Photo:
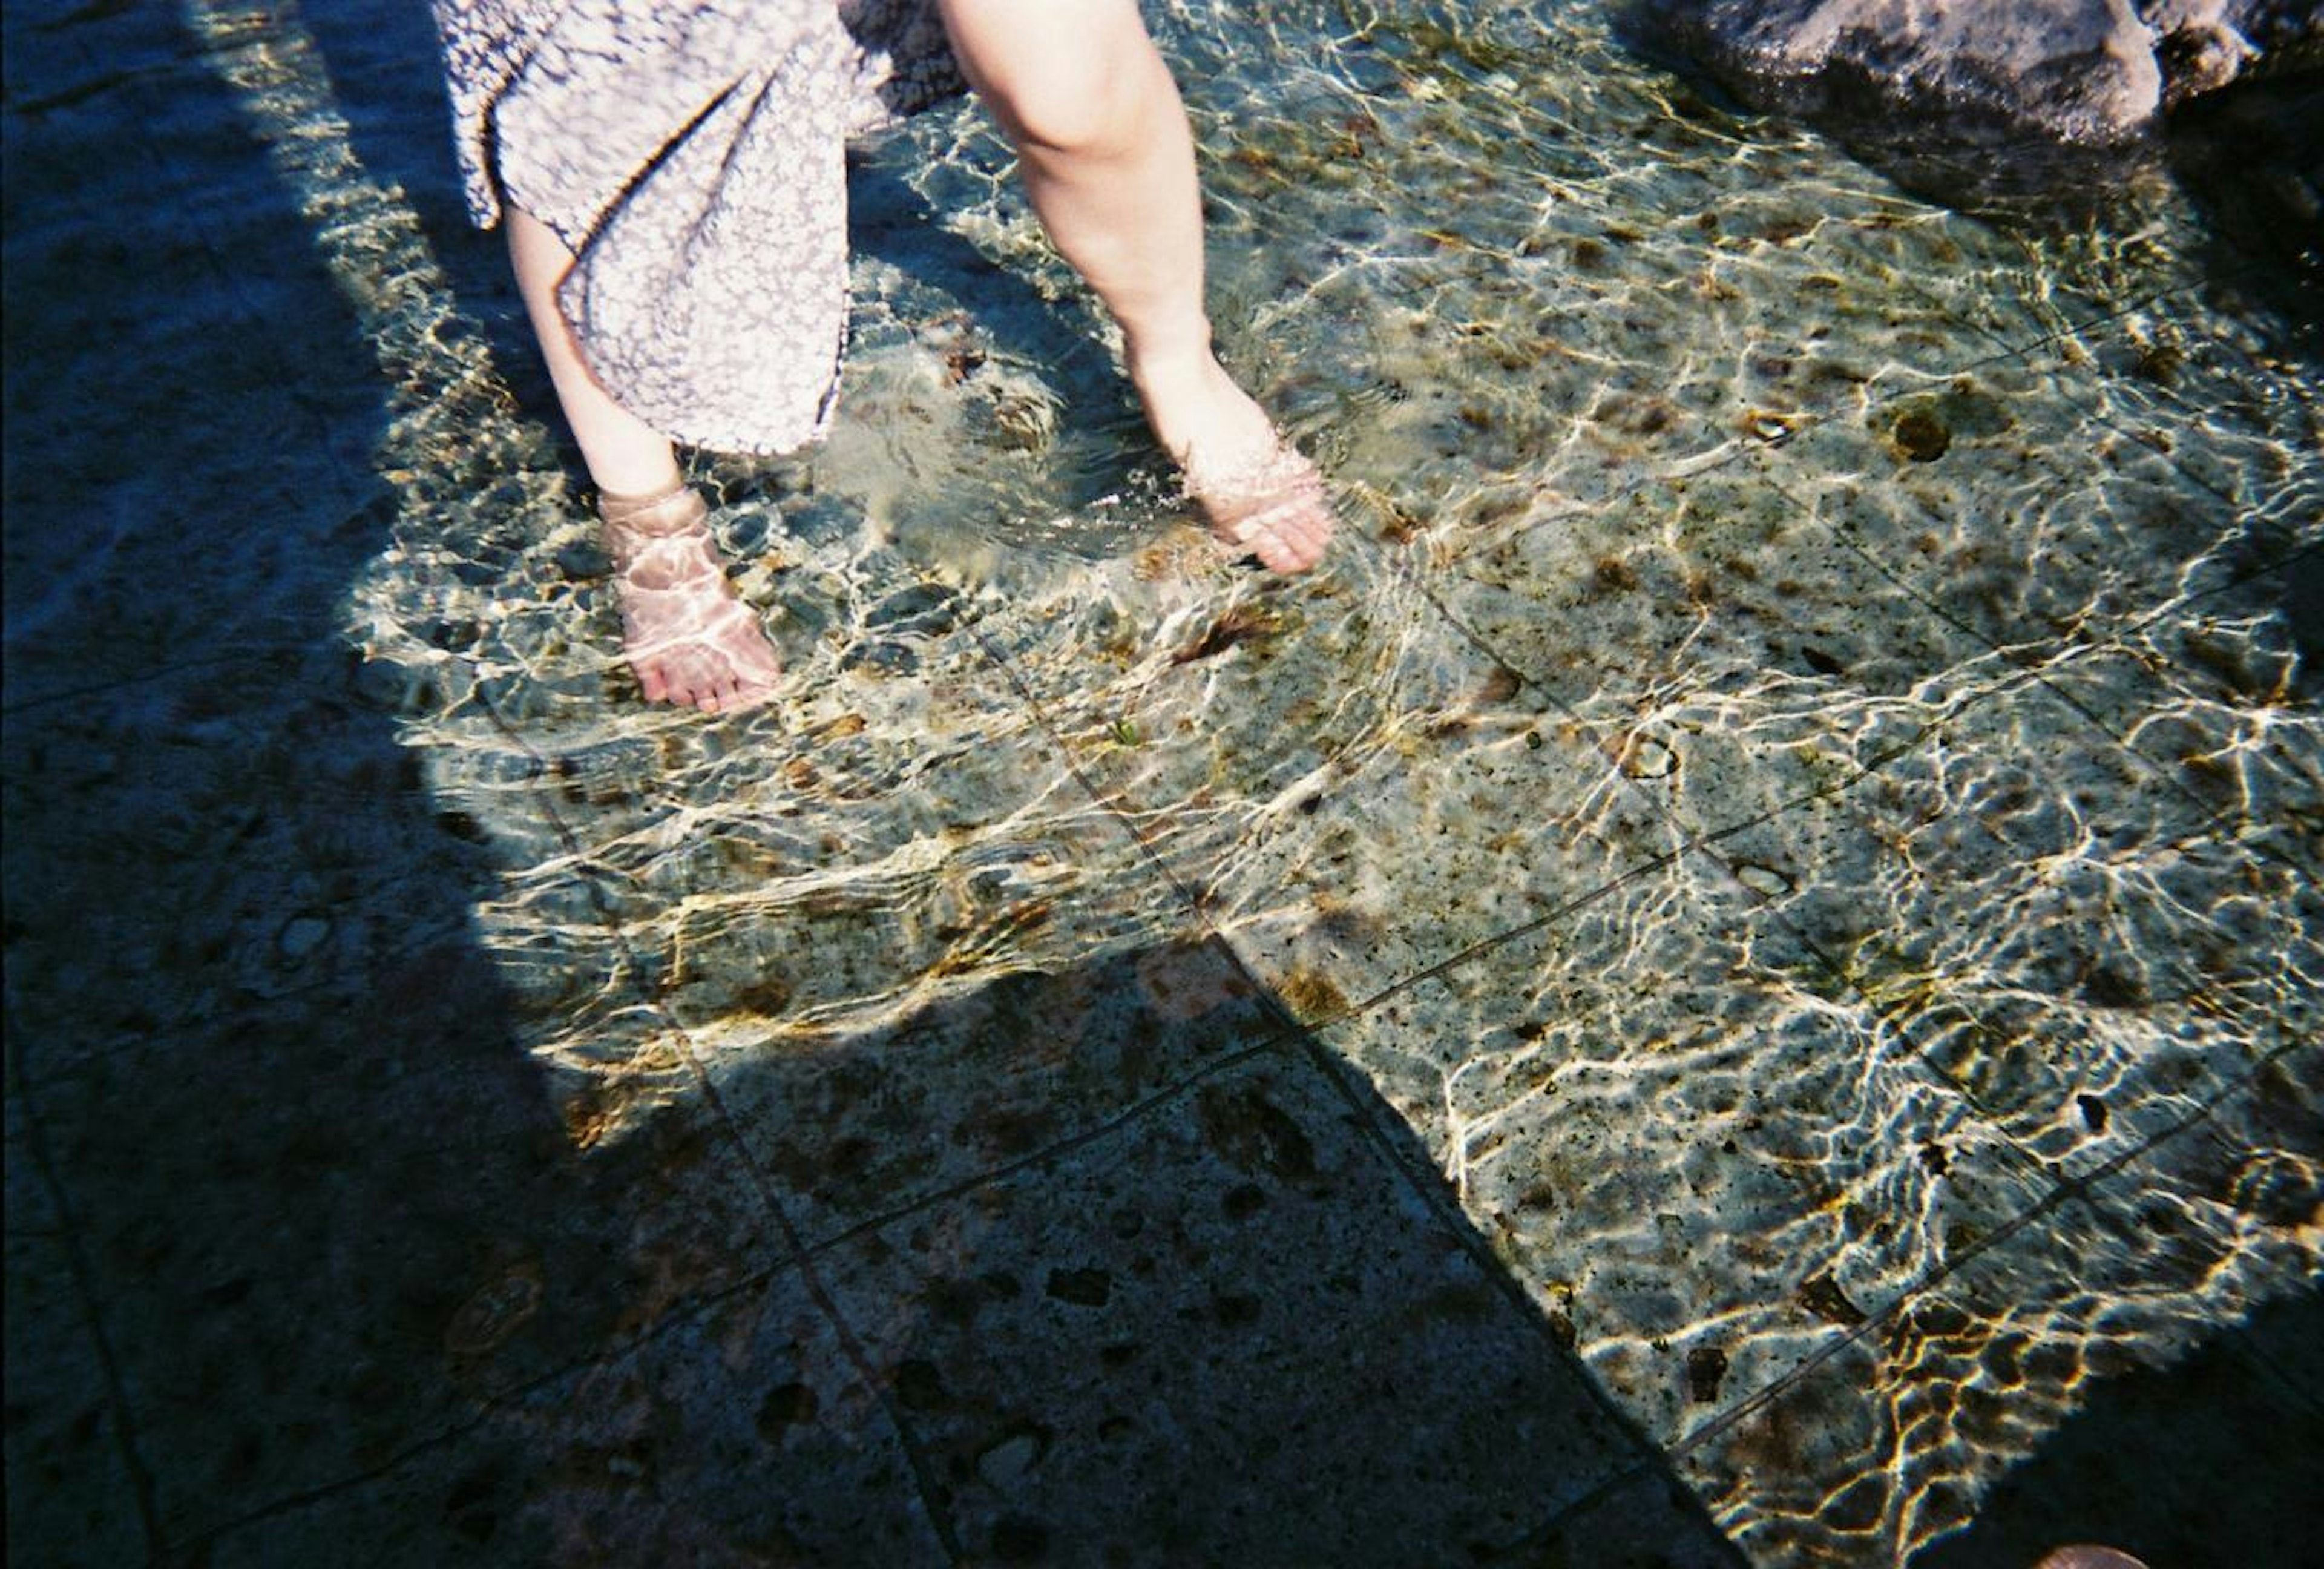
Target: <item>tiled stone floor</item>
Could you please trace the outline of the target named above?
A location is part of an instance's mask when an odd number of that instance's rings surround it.
[[[7,1474],[11,1563],[1427,1564],[2024,1564],[2061,1539],[2112,1538],[2162,1564],[2300,1563],[2324,1443],[2319,1303],[2324,725],[2317,706],[2324,486],[2315,374],[2208,277],[2184,208],[2040,243],[1915,202],[1803,132],[1728,117],[1557,7],[1447,8],[1449,30],[1286,5],[1255,31],[1199,7],[1159,7],[1202,125],[1235,358],[1332,466],[1351,527],[1327,570],[1287,586],[1219,568],[1143,498],[1134,416],[971,115],[931,115],[862,170],[855,411],[813,461],[704,469],[795,678],[770,712],[714,723],[639,708],[612,657],[604,580],[497,255],[461,226],[420,22],[400,7],[14,5],[7,12]]]

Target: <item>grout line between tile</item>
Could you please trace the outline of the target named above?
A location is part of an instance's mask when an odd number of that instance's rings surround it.
[[[731,1299],[768,1284],[797,1262],[788,1260],[752,1272],[694,1298],[612,1347],[602,1347],[493,1392],[479,1401],[469,1415],[404,1445],[379,1462],[326,1482],[282,1495],[223,1521],[214,1523],[168,1545],[171,1551],[184,1554],[259,1523],[296,1512],[389,1475],[417,1458],[456,1443],[480,1428],[492,1416],[588,1368],[607,1365],[705,1316]]]
[[[965,1564],[965,1555],[943,1501],[946,1496],[924,1444],[890,1390],[883,1388],[861,1338],[807,1250],[800,1231],[772,1179],[753,1155],[706,1066],[703,1051],[692,1030],[670,1014],[640,981],[644,970],[615,914],[603,903],[602,879],[592,877],[584,883],[608,934],[623,960],[627,982],[639,1004],[686,1044],[686,1057],[698,1092],[752,1181],[761,1208],[781,1233],[786,1262],[798,1269],[801,1283],[835,1335],[856,1379],[886,1417],[897,1436],[925,1511],[948,1563]],[[544,791],[536,796],[545,820],[577,862],[584,858],[580,841]],[[547,764],[525,736],[479,694],[486,713],[512,745],[532,755],[547,775]]]
[[[5,978],[5,1012],[10,1020],[5,1059],[8,1099],[21,1110],[25,1147],[59,1222],[57,1239],[64,1251],[84,1331],[97,1354],[113,1426],[115,1448],[131,1482],[149,1559],[159,1562],[162,1541],[154,1478],[143,1455],[136,1424],[119,1361],[105,1324],[94,1269],[84,1247],[77,1212],[57,1172],[35,1094],[23,1071],[20,1047],[29,1034],[16,1027],[14,976]]]

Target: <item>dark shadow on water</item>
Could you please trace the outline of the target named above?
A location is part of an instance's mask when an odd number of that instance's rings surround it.
[[[2324,1337],[2324,1289],[2310,1288],[2266,1306],[2247,1324],[2226,1329],[2168,1369],[2105,1380],[2086,1390],[2081,1409],[1995,1483],[1974,1524],[1916,1554],[1913,1569],[2029,1569],[2046,1551],[2067,1543],[2102,1543],[2130,1553],[2155,1569],[2301,1569],[2315,1562],[2315,1500],[2324,1494],[2324,1389],[2312,1382]],[[2289,1384],[2278,1366],[2307,1369],[2307,1386]]]
[[[2249,295],[2253,304],[2282,324],[2278,337],[2282,348],[2302,359],[2313,374],[2324,374],[2324,70],[2313,69],[2242,82],[2189,104],[2171,116],[2164,138],[2172,173],[2210,220],[2209,266],[2213,277]]]
[[[339,614],[347,586],[387,544],[394,498],[368,459],[388,427],[388,389],[237,104],[167,7],[48,5],[9,7],[9,71],[56,89],[46,107],[8,104],[7,563],[12,637],[5,739],[8,1095],[10,1103],[9,1501],[11,1563],[126,1562],[270,1500],[382,1463],[485,1387],[447,1348],[513,1306],[542,1327],[535,1370],[609,1333],[631,1263],[586,1233],[535,1223],[610,1204],[646,1175],[627,1162],[572,1160],[545,1074],[521,1050],[510,999],[472,928],[495,870],[433,807],[391,718],[355,698]],[[584,1285],[525,1307],[527,1270]]]
[[[1369,1092],[1337,1083],[1220,944],[1190,941],[1114,953],[1047,973],[1010,974],[881,1027],[846,1037],[779,1034],[713,1060],[714,1095],[745,1160],[727,1169],[770,1194],[810,1246],[804,1266],[757,1273],[536,1398],[503,1403],[438,1455],[249,1535],[279,1562],[305,1562],[334,1539],[375,1543],[379,1563],[726,1562],[879,1567],[914,1563],[1419,1566],[1738,1562],[1660,1460],[1611,1412],[1455,1212],[1409,1134]],[[1609,1481],[1624,1499],[1545,1549],[1536,1528]],[[667,1149],[655,1128],[688,1113],[674,1104],[631,1119],[622,1136]],[[540,1325],[522,1325],[486,1358],[520,1357]],[[722,983],[764,992],[771,977],[740,964]],[[574,1283],[548,1274],[547,1297]]]

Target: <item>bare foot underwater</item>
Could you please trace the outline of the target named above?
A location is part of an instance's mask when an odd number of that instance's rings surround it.
[[[1214,534],[1231,549],[1256,556],[1266,568],[1279,573],[1303,572],[1319,562],[1336,526],[1320,475],[1311,463],[1280,438],[1261,408],[1231,378],[1206,347],[1175,365],[1133,360],[1130,370],[1157,439],[1178,461],[1187,495],[1204,511]]]
[[[627,657],[648,700],[694,706],[714,715],[758,706],[773,694],[781,668],[756,617],[733,589],[708,528],[706,506],[698,494],[682,484],[658,495],[633,497],[602,494],[598,503],[604,540],[613,559]]]

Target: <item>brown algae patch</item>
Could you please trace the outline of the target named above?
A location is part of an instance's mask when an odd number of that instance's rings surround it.
[[[1900,456],[1915,462],[1932,462],[1944,456],[1951,445],[1951,432],[1932,410],[1914,408],[1901,414],[1891,428],[1891,444]]]
[[[1328,977],[1311,968],[1295,967],[1280,986],[1280,995],[1299,1018],[1310,1023],[1345,1013],[1351,1006],[1343,993]]]

